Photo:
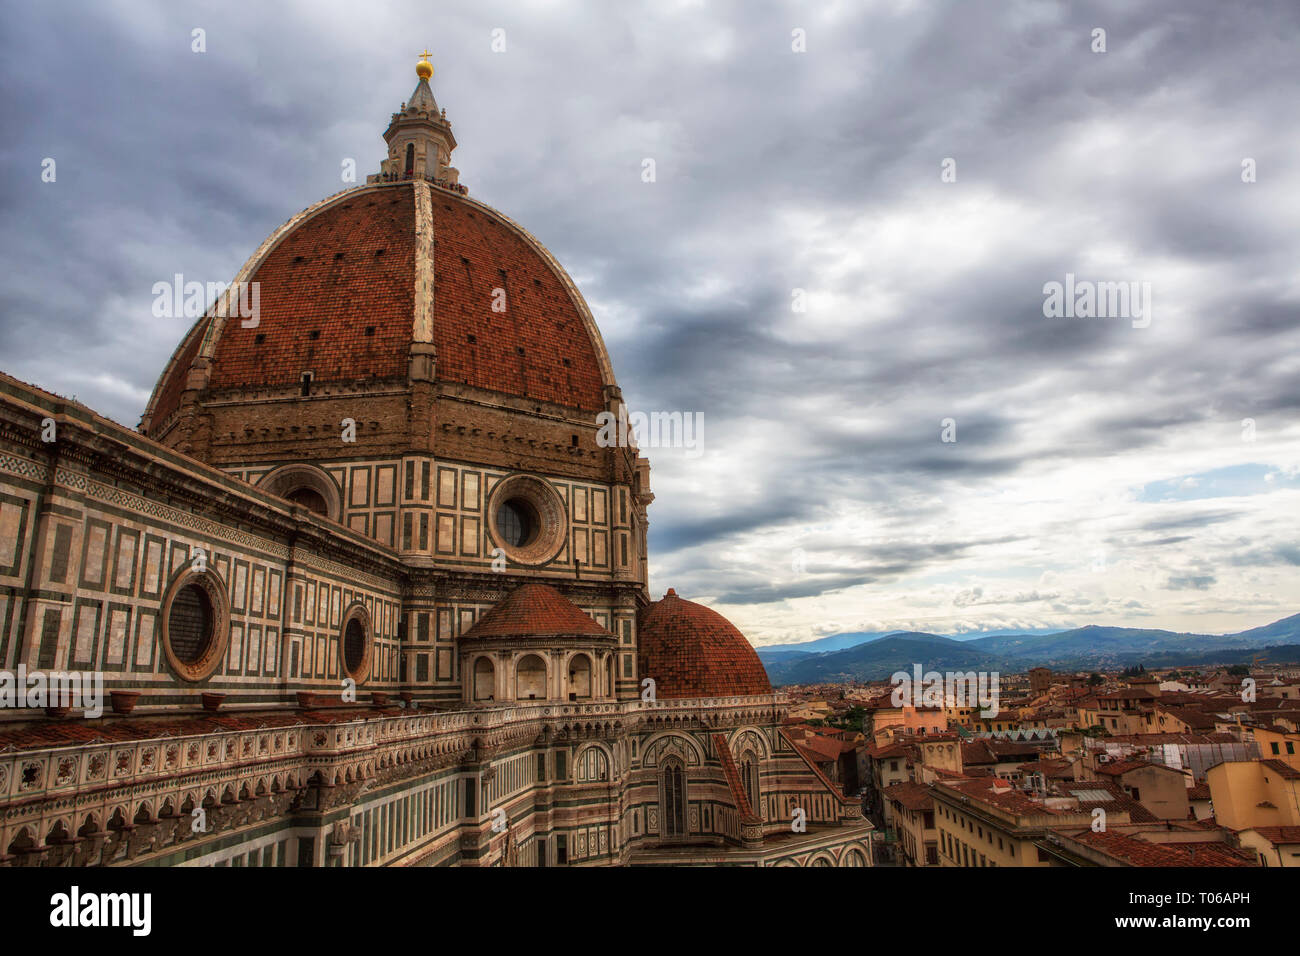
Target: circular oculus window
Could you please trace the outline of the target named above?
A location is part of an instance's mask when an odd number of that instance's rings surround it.
[[[524,548],[534,540],[540,524],[535,508],[524,498],[511,498],[500,505],[496,513],[497,533],[505,543],[514,548]]]
[[[541,564],[553,558],[563,546],[567,527],[567,517],[562,497],[547,483],[528,475],[515,475],[500,481],[489,495],[488,506],[490,537],[510,558],[521,564]]]
[[[371,639],[369,617],[364,605],[358,603],[349,607],[345,613],[340,633],[340,661],[345,674],[359,684],[367,678],[371,660],[373,643]]]
[[[218,577],[210,571],[199,572],[190,570],[181,574],[168,589],[162,604],[162,648],[170,666],[184,681],[197,682],[209,677],[220,664],[229,640],[229,606],[224,586]]]

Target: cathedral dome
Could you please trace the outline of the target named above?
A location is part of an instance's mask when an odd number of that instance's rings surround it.
[[[570,278],[542,244],[507,217],[457,191],[424,181],[397,181],[352,188],[303,211],[270,236],[239,273],[236,283],[257,283],[258,320],[204,315],[181,343],[154,391],[145,418],[150,435],[158,433],[179,405],[194,368],[200,370],[205,391],[294,387],[309,373],[313,389],[336,382],[355,389],[360,383],[405,380],[414,346],[432,345],[436,380],[593,412],[606,408],[604,386],[614,384],[608,357],[590,312]]]
[[[462,640],[472,639],[522,637],[596,636],[614,639],[614,635],[552,587],[538,583],[529,583],[521,586],[485,613],[462,636]]]
[[[718,613],[703,605],[682,599],[670,588],[664,598],[641,610],[638,621],[639,674],[656,680],[656,697],[669,698],[744,696],[770,694],[772,689],[765,670],[754,648],[738,629]]]

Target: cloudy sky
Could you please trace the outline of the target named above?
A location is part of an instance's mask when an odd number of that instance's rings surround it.
[[[593,306],[630,406],[703,415],[700,448],[647,448],[652,465],[651,584],[716,606],[758,645],[904,627],[947,633],[1108,623],[1221,633],[1300,612],[1300,163],[1297,152],[1300,8],[1292,0],[1051,3],[1043,0],[825,2],[311,3],[278,4],[42,3],[8,9],[0,43],[3,100],[0,367],[134,426],[186,322],[153,319],[151,285],[177,274],[229,279],[273,227],[339,187],[341,161],[355,157],[360,174],[377,169],[386,120],[413,88],[415,53],[433,50],[435,94],[455,125],[462,183],[534,232],[568,268]],[[1044,287],[1071,274],[1081,283],[1139,283],[1133,316],[1046,316]],[[43,159],[56,160],[57,181],[41,182]],[[206,53],[192,52],[194,29],[205,30]]]

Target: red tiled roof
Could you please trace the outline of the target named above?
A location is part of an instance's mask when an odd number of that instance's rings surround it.
[[[1130,771],[1152,765],[1146,759],[1130,759],[1122,761],[1103,764],[1097,764],[1096,773],[1111,776],[1119,776]]]
[[[792,746],[794,750],[803,760],[812,773],[822,784],[827,791],[841,801],[846,800],[845,794],[841,792],[819,767],[817,762],[801,744],[792,738],[783,731],[779,731],[782,737]]]
[[[839,741],[806,734],[800,742],[806,750],[817,755],[823,761],[837,761],[841,754],[854,751],[856,748],[854,744],[846,741]]]
[[[1020,814],[1030,814],[1057,815],[1061,812],[1038,801],[1033,800],[1014,789],[1009,783],[993,776],[958,780],[944,780],[940,786],[955,790],[973,799]]]
[[[320,383],[406,377],[413,334],[417,245],[414,183],[404,183],[342,196],[288,231],[266,255],[249,280],[258,283],[260,323],[247,329],[237,319],[226,321],[215,349],[209,388],[296,385],[306,370]],[[597,412],[605,407],[600,360],[581,313],[542,250],[489,210],[457,195],[435,189],[432,193],[433,243],[433,331],[437,379]],[[193,334],[157,386],[153,422],[159,423],[175,410],[202,334]],[[497,289],[505,290],[505,311],[492,311]],[[201,333],[208,319],[196,323]]]
[[[912,744],[901,742],[892,742],[884,745],[873,744],[865,748],[865,753],[873,759],[889,758],[913,755],[915,748]]]
[[[207,326],[207,319],[203,318],[181,344],[173,373],[162,383],[153,415],[153,422],[159,425],[179,408],[189,369],[201,345]]]
[[[610,637],[615,636],[553,588],[539,583],[528,583],[519,587],[481,616],[469,630],[462,635],[462,639],[531,636],[591,635]]]
[[[1074,766],[1067,758],[1026,762],[1019,765],[1018,769],[1027,773],[1042,773],[1046,779],[1061,779],[1072,780],[1074,775]]]
[[[723,771],[728,783],[741,823],[754,823],[761,822],[750,806],[747,794],[741,782],[739,773],[725,736],[721,734],[713,734],[712,739],[719,756]]]
[[[1194,709],[1183,707],[1158,706],[1156,709],[1167,713],[1186,724],[1193,730],[1213,730],[1217,722],[1213,716]]]
[[[1283,779],[1294,780],[1300,779],[1300,771],[1279,759],[1261,759],[1261,764],[1279,774]]]
[[[1087,830],[1069,835],[1073,840],[1098,850],[1131,866],[1146,867],[1189,866],[1197,867],[1252,866],[1256,864],[1245,854],[1219,842],[1169,843],[1165,844],[1152,843],[1111,830],[1100,832]]]
[[[1246,828],[1258,833],[1270,842],[1276,845],[1291,845],[1300,844],[1300,826],[1268,826],[1266,827],[1254,827]]]
[[[1110,781],[1089,781],[1081,783],[1062,785],[1061,789],[1077,800],[1080,810],[1089,812],[1099,807],[1108,812],[1128,811],[1130,823],[1145,823],[1156,822],[1159,818],[1145,806],[1135,799],[1116,784]],[[1105,791],[1111,799],[1097,799],[1087,796],[1088,791]]]
[[[226,322],[216,346],[209,388],[296,385],[303,371],[312,371],[316,383],[405,376],[413,333],[415,290],[415,203],[411,185],[343,197],[293,229],[266,256],[250,280],[259,283],[259,324],[248,328],[233,319]],[[175,373],[185,375],[186,369],[178,366]]]
[[[963,766],[995,764],[997,760],[988,741],[983,738],[972,741],[963,742],[961,747]]]
[[[765,670],[752,645],[732,624],[712,609],[680,598],[671,588],[664,598],[642,609],[638,621],[639,673],[656,681],[656,696],[667,698],[763,695],[771,693],[771,686]]]
[[[969,775],[934,767],[931,767],[926,769],[938,777],[949,780],[971,779]]]
[[[1147,699],[1156,696],[1153,691],[1126,687],[1107,693],[1097,694],[1098,700],[1130,700]]]
[[[434,337],[437,350],[437,378],[595,411],[604,410],[603,381],[593,344],[579,312],[558,277],[534,248],[515,232],[459,197],[433,190],[435,301]],[[492,312],[494,289],[505,289],[507,307],[505,312]]]
[[[54,719],[25,723],[0,730],[0,751],[41,749],[68,746],[171,738],[263,729],[271,730],[408,714],[397,707],[340,706],[308,710],[244,711],[210,714],[136,715],[128,718],[107,716],[97,720]]]
[[[895,801],[907,809],[923,811],[933,809],[933,799],[929,786],[912,781],[906,781],[897,783],[883,789],[882,794],[886,799]]]

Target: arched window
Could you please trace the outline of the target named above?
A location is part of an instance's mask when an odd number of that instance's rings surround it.
[[[473,672],[474,676],[473,683],[474,690],[473,697],[474,701],[489,701],[494,700],[495,690],[495,669],[490,659],[485,656],[480,656],[475,662]]]
[[[278,495],[311,512],[336,521],[341,521],[343,510],[341,492],[333,477],[317,466],[305,463],[294,463],[275,468],[260,479],[257,485],[272,494]],[[309,394],[312,373],[306,371],[303,375],[303,395]]]
[[[741,779],[751,810],[756,814],[761,815],[761,810],[759,780],[758,764],[755,757],[752,753],[748,753],[741,759],[740,770]]]
[[[520,660],[516,667],[516,700],[543,700],[547,698],[546,685],[547,676],[545,665],[541,658],[535,655],[528,655]]]
[[[687,802],[685,769],[677,758],[670,758],[664,762],[660,776],[660,833],[663,838],[674,839],[687,836]]]
[[[408,143],[406,148],[405,167],[405,176],[409,177],[413,174],[414,166],[414,143]]]
[[[607,757],[602,750],[594,746],[590,746],[579,755],[576,767],[576,775],[578,782],[594,782],[607,781],[609,777],[609,765]]]
[[[323,496],[317,491],[311,488],[301,487],[284,496],[290,500],[304,507],[313,513],[328,517],[329,513],[328,506]]]
[[[24,827],[17,835],[9,846],[7,852],[10,856],[32,852],[36,846],[35,842],[28,828]]]
[[[570,700],[590,699],[592,695],[592,671],[590,658],[584,654],[577,654],[569,661],[568,688]]]

